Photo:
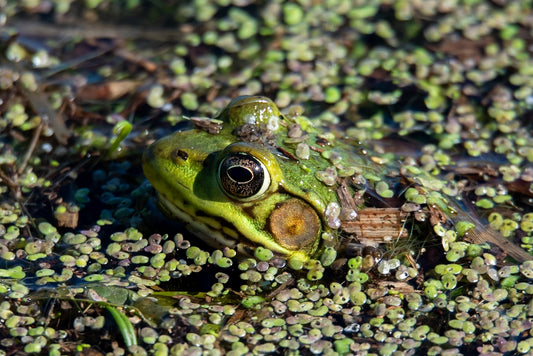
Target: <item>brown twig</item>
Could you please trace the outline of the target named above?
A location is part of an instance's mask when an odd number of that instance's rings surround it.
[[[14,19],[10,19],[6,27],[0,29],[0,33],[7,33],[13,29],[21,36],[29,37],[48,38],[71,38],[75,37],[86,38],[106,38],[129,39],[142,39],[159,42],[176,41],[183,40],[184,34],[193,30],[190,26],[182,26],[179,28],[158,28],[152,27],[148,28],[141,26],[124,26],[108,25],[101,23],[92,23],[80,22],[75,25],[70,25],[48,24],[29,20]]]
[[[5,182],[8,187],[16,192],[16,195],[18,195],[18,191],[19,191],[17,184],[10,178],[9,178],[4,172],[0,167],[0,179]]]
[[[19,174],[23,174],[22,173],[26,167],[28,162],[34,151],[40,136],[42,129],[44,125],[42,119],[40,123],[38,126],[37,126],[33,134],[32,139],[28,148],[25,154],[24,158],[19,167],[17,171],[18,173]]]

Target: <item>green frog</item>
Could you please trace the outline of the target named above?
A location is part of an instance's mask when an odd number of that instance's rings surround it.
[[[356,154],[354,147],[330,132],[323,132],[302,115],[283,115],[269,98],[258,96],[245,96],[234,99],[214,120],[194,119],[194,128],[177,132],[157,141],[146,150],[143,159],[143,171],[157,192],[159,208],[168,216],[186,223],[189,230],[211,245],[218,248],[226,246],[245,250],[257,246],[263,246],[284,257],[305,262],[320,255],[326,247],[334,251],[338,243],[338,233],[342,222],[356,222],[363,206],[361,201],[353,201],[357,191],[380,191],[385,200],[393,196],[384,178],[393,172],[379,156],[370,154],[361,147]],[[442,200],[439,205],[448,216],[458,212]],[[424,191],[424,185],[431,186],[431,176],[427,176],[415,183]],[[516,246],[522,252],[521,259],[528,254]]]

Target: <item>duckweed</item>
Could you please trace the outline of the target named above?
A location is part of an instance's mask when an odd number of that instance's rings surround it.
[[[256,258],[261,261],[268,261],[274,256],[272,252],[272,251],[269,250],[260,246],[256,248],[254,252]]]
[[[1,294],[0,317],[14,334],[2,341],[2,346],[19,352],[59,354],[71,333],[33,325],[44,316],[28,307],[38,285],[45,285],[55,299],[57,318],[70,313],[66,304],[87,298],[72,286],[81,283],[103,283],[133,292],[132,301],[142,296],[154,298],[157,312],[138,313],[135,326],[143,344],[125,349],[112,342],[104,352],[119,354],[217,354],[222,347],[230,354],[263,353],[326,353],[333,347],[337,353],[408,354],[421,347],[428,354],[455,354],[475,348],[477,352],[527,353],[531,350],[530,326],[533,267],[528,262],[507,266],[488,244],[475,245],[465,242],[475,225],[463,220],[452,225],[438,214],[450,210],[448,197],[465,197],[487,213],[490,227],[531,251],[532,213],[524,213],[516,188],[531,192],[531,137],[522,123],[531,107],[531,68],[523,32],[529,30],[527,9],[512,2],[501,4],[470,2],[465,16],[465,4],[452,2],[436,6],[407,1],[392,6],[376,3],[351,8],[341,1],[310,6],[307,2],[272,3],[251,18],[247,3],[234,7],[209,1],[177,6],[171,14],[184,25],[184,32],[174,49],[155,61],[173,75],[167,83],[159,73],[146,89],[146,100],[154,117],[169,116],[164,122],[175,123],[185,114],[212,116],[230,96],[268,92],[288,111],[292,103],[312,103],[317,125],[335,130],[353,123],[348,135],[364,147],[372,139],[378,150],[388,150],[377,142],[392,129],[408,139],[421,134],[429,141],[417,157],[401,158],[402,166],[390,171],[391,181],[356,167],[345,167],[331,134],[327,140],[333,147],[319,146],[301,139],[309,131],[303,122],[288,145],[298,146],[295,157],[309,163],[317,151],[333,165],[315,175],[332,189],[357,171],[358,207],[374,200],[384,205],[408,203],[409,253],[389,252],[379,262],[368,256],[348,257],[334,245],[335,233],[323,237],[324,252],[309,264],[294,257],[286,261],[265,248],[256,248],[247,260],[231,249],[205,251],[181,236],[145,235],[139,223],[152,214],[144,208],[150,192],[146,183],[135,190],[129,163],[97,162],[88,176],[92,187],[83,187],[88,168],[76,168],[64,179],[72,184],[73,209],[67,207],[60,182],[47,182],[48,157],[33,155],[17,181],[25,208],[33,209],[31,195],[45,200],[38,190],[50,188],[52,209],[60,213],[76,212],[83,222],[67,231],[39,219],[37,225],[17,208],[0,207]],[[0,127],[11,132],[2,143],[2,172],[17,171],[18,152],[9,143],[42,121],[17,93],[1,114]],[[107,140],[89,130],[71,137],[75,144],[60,148],[52,139],[38,145],[58,165],[66,157],[98,156],[90,146]],[[48,92],[55,109],[64,101],[61,93],[49,93],[34,73],[2,68],[0,86],[6,90],[18,84],[32,92]],[[37,66],[50,66],[55,61],[45,49],[34,53],[15,38],[5,53],[9,61],[29,59]],[[85,318],[86,314],[97,315],[98,305],[84,304],[75,325],[89,329],[104,322],[102,317]],[[468,48],[483,38],[489,38],[479,54],[461,53],[449,46],[451,33]],[[186,295],[176,296],[170,312],[154,290],[185,286]],[[343,227],[343,208],[332,203],[325,215],[329,228]],[[384,169],[400,161],[390,152],[368,155]],[[425,220],[435,227],[424,241],[420,261],[414,252]],[[131,74],[105,64],[98,74],[110,79],[127,77]],[[50,7],[63,16],[72,8],[84,12],[84,6],[54,1]],[[83,231],[97,203],[106,205],[91,230]],[[92,17],[109,8],[105,2],[87,2]],[[461,158],[464,153],[490,162],[479,166]],[[431,317],[444,314],[450,322],[441,326],[431,322]],[[77,98],[70,109],[94,110]],[[392,183],[398,175],[407,180],[407,190]],[[420,262],[441,252],[444,248],[445,260]],[[156,132],[136,135],[142,146]],[[2,178],[0,190],[8,200],[10,189]],[[164,320],[159,324],[142,316],[153,313]],[[139,119],[142,109],[130,117],[134,131]],[[187,28],[192,22],[207,31],[201,34]],[[76,352],[90,351],[89,345],[79,341]],[[209,292],[195,294],[197,282]],[[291,115],[302,117],[304,110],[294,109]],[[14,6],[10,12],[22,11],[29,6]],[[43,137],[50,137],[52,129],[45,127]],[[131,3],[128,12],[143,5]],[[490,41],[492,31],[501,41]],[[367,40],[376,36],[382,43]]]

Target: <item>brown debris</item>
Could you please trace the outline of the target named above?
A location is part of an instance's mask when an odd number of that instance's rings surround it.
[[[397,281],[391,281],[381,280],[376,283],[379,289],[380,288],[384,288],[388,290],[393,290],[402,293],[420,293],[418,294],[424,293],[420,290],[416,290],[411,284],[405,282]]]
[[[447,217],[445,213],[436,206],[434,205],[428,205],[430,219],[430,223],[433,227],[434,226],[440,223],[444,223],[447,221]]]
[[[355,233],[358,239],[364,244],[388,243],[395,239],[408,237],[407,231],[404,228],[404,222],[408,214],[403,212],[398,208],[366,208],[358,211],[358,219],[355,221],[342,221],[341,228],[346,232],[351,233]]]
[[[191,117],[190,120],[193,123],[196,128],[201,129],[211,134],[217,134],[222,130],[223,124],[221,121],[207,118],[197,117]]]
[[[299,158],[287,150],[282,147],[276,147],[276,149],[289,159],[299,162]]]
[[[456,221],[465,221],[470,222],[476,226],[465,234],[464,239],[477,244],[485,243],[487,242],[498,247],[500,249],[505,253],[519,262],[523,262],[529,260],[533,260],[533,256],[526,252],[523,248],[502,236],[499,232],[482,223],[479,219],[476,214],[471,211],[472,207],[468,203],[467,199],[463,199],[463,203],[466,209],[466,210],[457,205],[456,201],[450,200],[450,203],[456,212],[454,219]]]
[[[129,50],[124,48],[119,49],[115,50],[115,54],[120,57],[130,62],[140,66],[150,73],[155,72],[158,67],[157,64]]]
[[[489,36],[486,36],[478,40],[472,40],[465,38],[453,38],[445,39],[435,45],[430,45],[426,46],[432,51],[439,52],[456,57],[461,61],[472,59],[478,63],[484,56],[484,49],[488,44],[496,42],[494,38]]]
[[[119,81],[112,81],[104,83],[94,84],[89,84],[84,86],[80,88],[77,94],[77,98],[83,100],[92,100],[105,101],[114,100],[134,91],[135,91],[139,84],[137,81],[129,80],[123,80]]]
[[[78,225],[79,215],[79,211],[68,211],[68,210],[65,212],[60,214],[56,214],[55,216],[57,220],[58,224],[59,227],[76,228]]]
[[[49,103],[48,97],[43,91],[31,92],[27,90],[24,90],[24,95],[32,107],[33,110],[53,129],[56,140],[61,144],[66,145],[67,141],[71,134],[70,130],[66,126],[64,118],[62,114],[55,111]]]

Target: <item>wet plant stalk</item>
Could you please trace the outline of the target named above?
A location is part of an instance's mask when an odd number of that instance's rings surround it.
[[[109,311],[116,323],[123,337],[125,345],[129,347],[133,345],[137,345],[137,342],[133,326],[129,320],[124,314],[119,311],[114,307],[110,305],[105,305],[106,309]]]

